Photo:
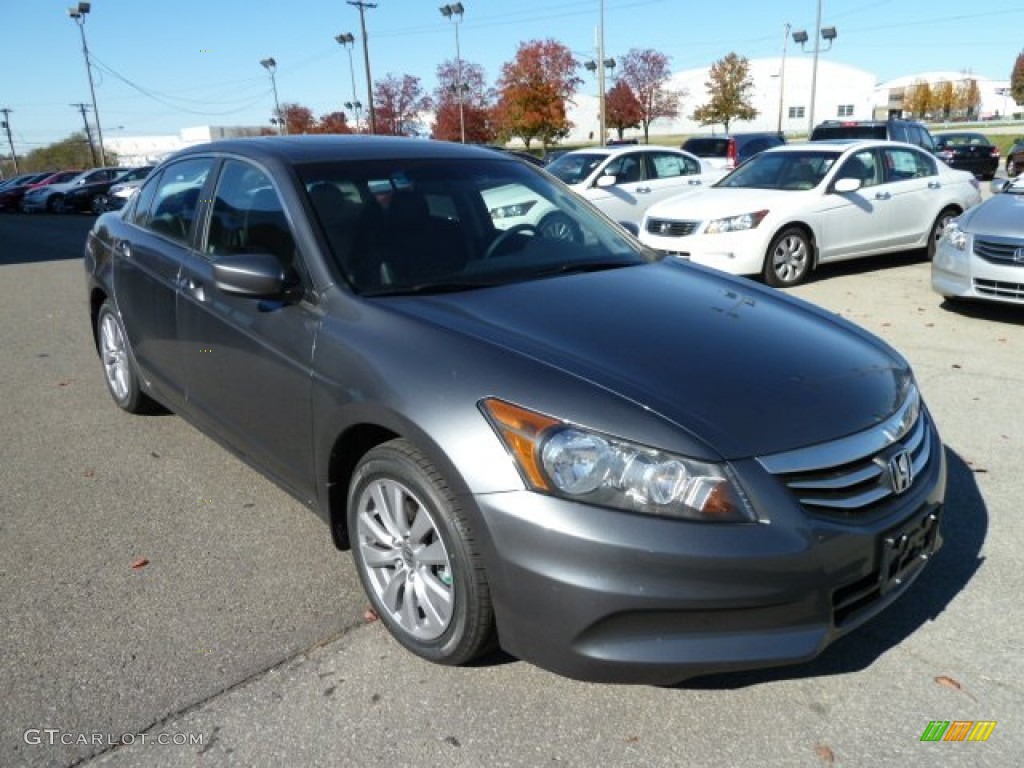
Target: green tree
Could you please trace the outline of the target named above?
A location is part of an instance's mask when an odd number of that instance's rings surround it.
[[[1017,57],[1010,78],[1010,94],[1014,101],[1019,106],[1024,106],[1024,50]]]
[[[560,43],[549,39],[520,43],[514,60],[503,65],[498,84],[498,101],[493,114],[500,137],[520,138],[528,148],[533,139],[539,139],[544,147],[556,140],[567,136],[571,127],[567,114],[566,103],[571,99],[582,80],[576,74],[578,66],[570,50]]]
[[[752,120],[759,114],[750,102],[753,80],[750,74],[749,60],[734,53],[730,53],[710,66],[709,78],[705,83],[709,98],[708,102],[695,110],[691,118],[703,125],[722,124],[727,133],[732,120]]]
[[[31,151],[20,164],[23,172],[80,168],[87,169],[94,165],[88,141],[84,133],[77,132],[60,141]],[[105,150],[105,156],[108,165],[117,165],[117,159],[111,151]]]
[[[631,49],[622,59],[618,81],[627,84],[640,105],[640,123],[643,128],[646,143],[648,142],[650,124],[655,120],[661,118],[673,118],[679,115],[680,94],[668,89],[667,85],[671,75],[668,56],[651,49]]]

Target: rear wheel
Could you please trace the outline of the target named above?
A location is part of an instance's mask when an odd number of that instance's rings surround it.
[[[788,287],[796,285],[804,281],[809,273],[812,264],[813,250],[809,237],[805,231],[796,227],[790,227],[780,232],[772,241],[766,254],[763,270],[763,276],[767,284],[776,287]]]
[[[958,216],[960,212],[958,209],[950,207],[943,210],[937,217],[930,232],[927,247],[927,257],[929,261],[933,260],[935,255],[938,243],[940,241],[946,226]]]
[[[145,413],[155,409],[155,404],[140,388],[139,377],[135,368],[127,337],[113,303],[108,299],[102,305],[97,316],[96,333],[97,346],[104,368],[105,379],[109,392],[118,406],[129,413]]]
[[[478,548],[461,505],[436,467],[410,443],[400,438],[371,449],[359,463],[351,481],[348,502],[348,524],[354,559],[361,582],[377,614],[394,638],[413,653],[432,662],[451,665],[465,664],[490,649],[494,639],[494,622],[490,594]]]
[[[54,194],[49,197],[46,202],[46,210],[51,213],[63,213],[65,208],[64,203],[64,196],[61,194]]]

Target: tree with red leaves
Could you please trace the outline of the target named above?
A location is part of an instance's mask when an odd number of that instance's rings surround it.
[[[652,49],[631,49],[622,59],[618,82],[626,84],[631,90],[639,103],[641,113],[639,121],[644,131],[645,143],[649,143],[649,129],[652,122],[660,118],[673,118],[678,116],[682,94],[668,89],[668,83],[671,73],[669,66],[669,57]]]
[[[528,147],[533,139],[539,139],[544,147],[555,140],[568,135],[571,125],[567,117],[566,104],[583,81],[576,74],[578,66],[569,49],[556,41],[549,39],[520,43],[514,60],[505,64],[498,82],[499,99],[494,113],[499,135],[518,138]]]
[[[1017,106],[1024,106],[1024,50],[1017,57],[1011,73],[1010,82],[1010,94]]]
[[[491,116],[491,105],[494,96],[487,87],[484,71],[480,65],[462,60],[461,67],[455,60],[448,60],[439,65],[437,71],[437,88],[433,94],[436,107],[435,122],[432,128],[432,138],[460,142],[464,123],[466,143],[488,143],[494,141],[495,133]],[[462,99],[462,115],[460,120],[459,99],[460,94]]]
[[[424,94],[419,78],[406,74],[399,78],[391,73],[375,83],[373,97],[378,133],[388,135],[413,135],[418,133],[421,125],[420,114],[432,109],[432,99]]]
[[[316,132],[326,134],[349,134],[353,133],[352,127],[348,123],[347,117],[345,113],[340,111],[336,111],[321,116],[316,126]]]
[[[281,106],[281,115],[285,124],[286,133],[290,135],[316,133],[316,126],[312,111],[309,109],[296,103],[286,103]]]
[[[606,121],[608,126],[616,130],[621,141],[625,129],[640,127],[643,117],[642,105],[628,84],[620,80],[607,92],[605,101]]]

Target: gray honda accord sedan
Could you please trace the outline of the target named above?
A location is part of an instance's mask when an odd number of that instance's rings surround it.
[[[468,663],[496,647],[563,675],[589,680],[665,684],[705,673],[806,661],[905,594],[937,548],[946,474],[942,444],[906,361],[888,345],[847,321],[773,289],[654,254],[545,172],[482,148],[398,138],[305,136],[223,141],[187,149],[159,165],[124,210],[99,217],[84,249],[91,321],[108,388],[118,407],[134,413],[158,406],[176,412],[320,513],[340,548],[349,548],[372,606],[395,639],[418,656],[444,664]]]

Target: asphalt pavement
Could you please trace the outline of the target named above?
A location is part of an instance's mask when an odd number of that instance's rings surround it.
[[[945,547],[904,600],[806,666],[697,679],[673,688],[606,686],[565,680],[502,654],[472,668],[441,668],[411,657],[370,620],[349,554],[334,550],[326,527],[316,516],[174,415],[132,417],[117,411],[106,392],[90,337],[80,254],[91,217],[0,215],[0,425],[0,660],[0,766],[336,765],[341,766],[1012,766],[1024,755],[1024,626],[1019,605],[1024,580],[1021,458],[1024,454],[1024,308],[947,304],[928,289],[928,265],[915,252],[824,269],[793,293],[849,318],[881,336],[910,358],[946,445],[950,477],[943,528]],[[988,742],[921,742],[925,729],[933,721],[996,721]]]

